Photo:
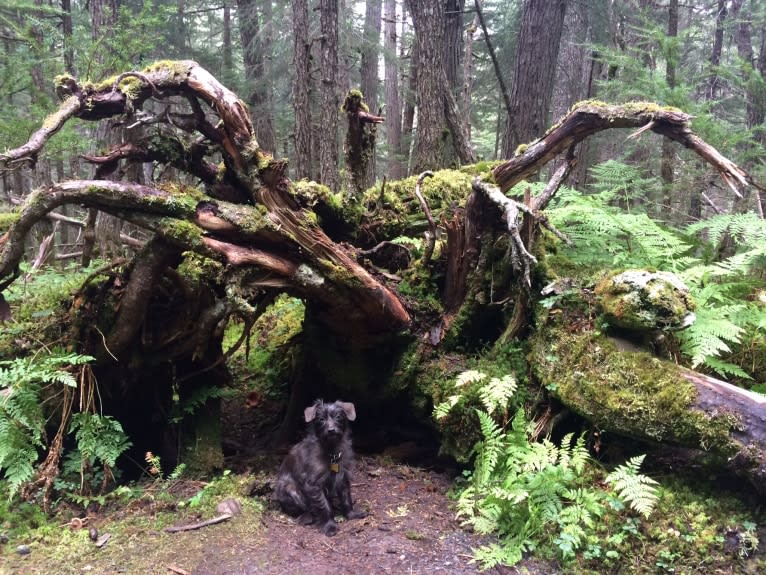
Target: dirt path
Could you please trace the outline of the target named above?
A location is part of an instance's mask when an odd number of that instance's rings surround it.
[[[478,538],[460,529],[446,495],[451,483],[445,475],[405,465],[381,464],[377,459],[358,458],[352,487],[357,506],[370,512],[366,518],[342,523],[336,537],[326,537],[313,527],[302,526],[275,509],[268,510],[262,518],[265,528],[255,540],[242,549],[240,559],[224,565],[216,553],[211,553],[192,571],[194,575],[246,575],[257,574],[280,575],[385,575],[451,575],[479,573],[478,565],[471,562],[471,548],[481,543]],[[499,567],[482,573],[503,574],[520,573],[517,569]],[[552,570],[542,570],[530,564],[526,573],[552,573]]]

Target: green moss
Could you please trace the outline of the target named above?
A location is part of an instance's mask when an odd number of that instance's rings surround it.
[[[142,72],[146,74],[152,74],[155,76],[166,76],[168,80],[174,81],[178,81],[186,78],[190,72],[191,68],[195,63],[191,61],[183,60],[159,60],[145,67]]]
[[[14,211],[12,212],[6,212],[0,213],[0,233],[4,233],[10,229],[12,225],[13,225],[19,220],[20,216],[19,212]]]
[[[546,327],[539,330],[532,340],[530,364],[539,380],[567,406],[596,424],[599,428],[625,435],[690,446],[699,446],[728,456],[738,449],[729,434],[730,429],[738,424],[735,415],[723,413],[712,418],[695,408],[696,388],[679,374],[679,367],[642,352],[626,352],[618,350],[614,342],[587,330],[572,334],[560,328]]]
[[[530,144],[520,144],[516,149],[514,152],[514,156],[519,156],[523,154],[528,148]]]
[[[595,292],[599,297],[598,301],[606,322],[615,327],[636,330],[667,329],[680,328],[693,319],[694,304],[685,285],[675,275],[665,272],[651,272],[644,270],[630,270],[623,272],[614,272],[597,283]]]
[[[217,282],[222,278],[225,267],[219,262],[201,255],[195,252],[188,251],[183,253],[183,260],[177,269],[178,273],[188,281],[193,284],[197,284],[205,282]]]
[[[202,245],[201,239],[205,231],[193,223],[183,220],[179,220],[171,218],[162,218],[159,222],[158,229],[158,233],[183,245],[189,247],[197,247]]]
[[[418,176],[412,176],[407,178],[386,183],[384,192],[381,198],[382,182],[364,192],[361,204],[369,215],[370,227],[374,229],[378,238],[394,238],[405,234],[421,222],[425,226],[425,217],[418,201],[415,200],[414,192]],[[471,185],[474,175],[465,171],[451,170],[441,170],[434,173],[434,177],[426,178],[421,187],[421,192],[426,200],[435,220],[439,221],[441,213],[450,214],[454,208],[464,206],[467,198],[471,192]]]

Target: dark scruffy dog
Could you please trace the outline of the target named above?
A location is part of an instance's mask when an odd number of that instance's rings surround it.
[[[355,406],[351,403],[338,401],[326,404],[322,400],[318,400],[304,410],[305,420],[310,424],[307,436],[290,450],[280,469],[275,490],[276,497],[284,511],[291,516],[298,517],[301,524],[318,524],[325,535],[332,536],[339,530],[333,516],[339,514],[351,519],[365,517],[366,513],[353,510],[350,481],[350,474],[353,455],[348,421],[354,421],[356,417]]]

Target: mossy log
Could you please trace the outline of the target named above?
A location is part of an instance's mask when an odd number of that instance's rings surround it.
[[[535,374],[542,384],[567,407],[590,421],[600,430],[647,441],[689,447],[705,451],[722,465],[750,480],[762,495],[766,495],[766,397],[660,359],[617,338],[610,338],[589,330],[573,333],[561,327],[545,326],[532,339],[530,363]]]

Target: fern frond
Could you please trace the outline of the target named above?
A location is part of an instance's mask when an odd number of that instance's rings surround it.
[[[479,392],[480,398],[488,413],[494,414],[499,410],[504,410],[517,389],[517,383],[512,375],[506,375],[501,378],[493,377],[486,385],[482,386]]]
[[[479,382],[483,380],[488,376],[484,373],[480,372],[476,370],[466,370],[458,375],[455,382],[455,387],[462,387],[469,383]]]
[[[741,337],[744,332],[743,328],[735,324],[726,317],[726,308],[699,308],[695,323],[685,330],[678,334],[681,344],[681,351],[692,359],[692,367],[696,367],[710,357],[716,357],[723,353],[728,353],[730,349],[729,344],[739,343]]]
[[[606,482],[611,485],[619,497],[633,509],[647,518],[655,506],[658,498],[657,494],[656,481],[638,472],[644,458],[644,454],[632,458],[624,464],[619,466],[606,477]]]
[[[474,480],[477,485],[484,485],[489,482],[491,476],[497,465],[504,446],[502,430],[489,414],[476,410],[477,415],[479,419],[483,440],[478,447],[475,465]]]
[[[433,413],[433,417],[438,420],[443,418],[447,416],[451,410],[459,401],[461,397],[457,395],[454,395],[447,398],[447,400],[434,407]]]

